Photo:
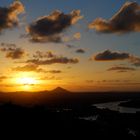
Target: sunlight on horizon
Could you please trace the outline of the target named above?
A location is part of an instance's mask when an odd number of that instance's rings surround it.
[[[1,65],[0,74],[0,91],[8,92],[15,91],[39,91],[50,90],[59,87],[63,87],[69,90],[76,91],[140,91],[140,62],[139,39],[140,25],[138,20],[137,22],[137,16],[140,16],[139,9],[140,5],[139,2],[116,2],[111,0],[105,5],[103,7],[109,10],[102,11],[97,9],[102,6],[100,1],[96,2],[89,0],[82,1],[77,8],[71,4],[75,4],[75,0],[71,0],[70,4],[62,1],[62,4],[70,6],[70,9],[64,8],[68,6],[59,7],[56,3],[58,0],[50,1],[43,0],[34,2],[33,0],[30,0],[30,2],[11,0],[9,2],[5,0],[1,0],[0,7],[1,8],[0,15],[0,34],[1,38],[0,45],[0,61]],[[129,18],[131,18],[135,20],[130,22]],[[115,5],[113,11],[111,5]],[[133,9],[128,12],[129,7]],[[132,5],[137,5],[136,9]],[[44,13],[43,9],[47,9]],[[128,33],[132,35],[125,35]],[[131,15],[135,16],[132,18]]]

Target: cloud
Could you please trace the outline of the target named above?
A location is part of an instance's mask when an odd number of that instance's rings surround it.
[[[14,71],[27,72],[31,72],[44,73],[50,73],[55,74],[62,73],[62,71],[58,70],[50,70],[48,71],[42,68],[39,68],[39,65],[34,64],[30,63],[32,64],[28,64],[24,66],[18,66],[11,69]]]
[[[33,42],[61,42],[62,40],[62,33],[68,28],[72,25],[74,25],[77,21],[81,19],[83,17],[80,14],[80,10],[75,10],[68,14],[64,14],[63,12],[59,11],[55,11],[50,14],[51,15],[44,16],[39,18],[28,26],[27,28],[27,32],[30,37],[30,40]]]
[[[58,64],[58,63],[61,64],[75,64],[79,62],[80,61],[76,58],[69,58],[61,56],[59,57],[57,57],[49,59],[44,60],[36,59],[32,59],[25,61],[28,63],[32,63],[38,65],[45,65]]]
[[[101,85],[99,84],[104,85],[135,85],[140,84],[140,83],[138,83],[134,81],[129,80],[125,79],[127,80],[123,79],[125,80],[121,79],[123,80],[117,79],[108,80],[110,79],[104,79],[102,80],[96,80],[98,81],[91,80],[87,80],[85,81],[89,84],[93,84],[97,85],[95,84]]]
[[[25,51],[23,49],[19,48],[15,48],[15,46],[13,47],[6,47],[0,48],[1,53],[2,52],[5,52],[6,54],[6,58],[16,59],[20,59],[24,57],[25,55]]]
[[[86,83],[90,83],[88,84],[93,83],[96,81],[92,80],[86,80]]]
[[[102,61],[114,61],[127,60],[131,65],[136,67],[140,67],[140,57],[133,55],[129,53],[123,52],[117,52],[113,51],[115,52],[108,50],[106,50],[100,53],[98,53],[90,58],[89,60]],[[122,70],[123,72],[123,69],[124,68],[125,71],[125,68],[128,70],[134,70],[133,68],[131,69],[130,67],[130,69],[127,67],[118,67],[114,67],[120,69],[122,68]]]
[[[29,59],[23,63],[32,63],[36,65],[45,65],[58,64],[56,63],[63,64],[75,64],[79,62],[80,61],[76,58],[68,58],[61,55],[59,56],[55,54],[50,51],[45,52],[37,51],[34,55],[33,53],[33,57],[30,59]]]
[[[73,37],[74,39],[79,40],[81,39],[81,33],[78,32],[74,34]]]
[[[38,80],[62,80],[62,78],[60,77],[50,76],[46,76],[48,77],[43,77]]]
[[[58,74],[63,72],[60,70],[49,70],[51,71],[46,71],[53,74]]]
[[[131,56],[130,59],[130,63],[135,66],[138,67],[140,66],[140,57],[135,56]]]
[[[79,41],[81,38],[81,33],[79,32],[76,33],[71,36],[63,36],[62,41],[63,42],[77,41]]]
[[[34,64],[32,65],[31,66],[31,69],[33,66],[33,68],[38,66],[40,65],[44,65],[59,64],[74,64],[79,63],[79,60],[76,58],[70,58],[62,56],[63,55],[57,56],[57,55],[52,53],[51,51],[45,52],[38,51],[34,54],[33,54],[32,58],[28,59],[28,60],[20,62],[16,62],[19,63],[26,63],[27,65],[26,64],[25,68],[30,67],[30,65],[30,64]],[[55,71],[56,70],[52,71],[49,72],[53,73],[60,73],[60,71]],[[50,71],[45,71],[48,72]],[[3,51],[5,51],[4,49]]]
[[[24,7],[22,3],[18,1],[14,1],[9,7],[0,7],[0,32],[1,32],[5,29],[10,29],[18,25],[19,23],[18,15],[24,12]]]
[[[78,49],[77,48],[76,53],[85,53],[85,50],[83,49]]]
[[[69,48],[75,48],[75,46],[70,44],[66,44],[66,47]]]
[[[100,18],[95,19],[92,23],[89,24],[89,28],[92,29],[94,29],[99,32],[104,33],[119,33],[123,34],[121,33],[134,32],[140,32],[140,5],[136,2],[126,2],[121,8],[112,18],[108,20]]]
[[[38,51],[37,50],[33,56],[34,58],[38,59],[42,58],[40,59],[45,58],[52,58],[56,56],[57,55],[55,55],[50,51],[44,52]]]
[[[0,76],[0,82],[8,78],[9,77],[4,76]]]
[[[108,61],[119,60],[123,60],[130,59],[131,55],[128,53],[122,52],[124,53],[118,52],[113,52],[109,50],[104,50],[106,51],[96,54],[92,59],[91,57],[91,61],[93,59],[96,61]]]
[[[16,44],[12,43],[6,43],[2,42],[0,45],[3,47],[16,47]]]
[[[43,70],[38,68],[40,66],[33,64],[28,64],[24,66],[18,66],[14,68],[11,69],[14,71],[20,71],[25,72],[29,72],[33,71],[40,72]]]
[[[106,70],[109,71],[113,71],[122,72],[135,71],[136,69],[131,67],[119,66],[116,66],[112,67]]]
[[[124,83],[122,84],[126,83],[130,83],[132,81],[128,80],[121,80],[115,79],[113,80],[101,80],[96,82],[99,83],[111,83],[109,84],[113,83],[111,84],[119,83],[121,84]]]

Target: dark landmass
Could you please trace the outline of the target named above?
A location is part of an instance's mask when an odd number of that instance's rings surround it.
[[[41,136],[46,139],[51,137],[51,139],[55,137],[59,138],[72,139],[78,138],[78,139],[82,138],[87,140],[89,139],[102,138],[100,137],[107,138],[113,138],[111,139],[118,138],[136,138],[140,137],[140,111],[134,114],[120,113],[116,111],[112,111],[107,109],[99,109],[91,105],[97,103],[101,103],[105,102],[140,99],[140,93],[131,92],[131,93],[114,92],[90,93],[73,93],[62,89],[62,88],[58,88],[53,91],[48,91],[32,93],[23,92],[7,93],[0,93],[0,126],[2,128],[1,135],[5,129],[6,132],[12,132],[12,134],[17,133],[23,136],[27,133],[35,135],[39,135],[40,139],[42,139]]]
[[[13,103],[19,105],[26,106],[43,105],[52,106],[56,106],[60,105],[63,106],[73,106],[89,105],[98,103],[102,103],[116,101],[120,101],[132,99],[138,99],[140,96],[140,92],[71,92],[60,87],[57,88],[51,91],[47,91],[35,92],[10,92],[8,93],[0,92],[0,103],[6,103],[8,102]]]
[[[140,108],[140,99],[134,99],[136,100],[131,100],[126,102],[120,103],[119,106],[127,107],[132,108]]]

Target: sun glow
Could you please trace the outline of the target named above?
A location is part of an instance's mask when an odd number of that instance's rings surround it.
[[[32,91],[33,91],[34,87],[34,85],[37,85],[38,83],[38,82],[35,78],[31,77],[27,77],[29,76],[25,77],[20,77],[16,78],[15,82],[16,80],[16,82],[19,86],[19,90]]]
[[[23,78],[20,78],[16,81],[20,84],[25,85],[33,85],[37,84],[37,80],[31,77],[21,77]]]

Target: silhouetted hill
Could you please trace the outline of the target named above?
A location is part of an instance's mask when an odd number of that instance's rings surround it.
[[[115,101],[121,101],[125,100],[125,101],[129,100],[138,99],[140,98],[140,93],[133,92],[129,93],[125,92],[120,93],[120,92],[111,93],[105,92],[95,92],[91,93],[87,92],[71,92],[67,90],[60,87],[57,87],[57,88],[51,91],[46,91],[48,90],[37,92],[2,92],[0,95],[0,104],[10,102],[16,104],[29,106],[36,105],[41,105],[43,104],[49,106],[54,106],[59,104],[63,105],[72,106],[78,106],[89,105],[100,103],[110,102]]]
[[[50,92],[57,93],[69,93],[71,92],[65,89],[60,87],[58,87],[56,88]]]

